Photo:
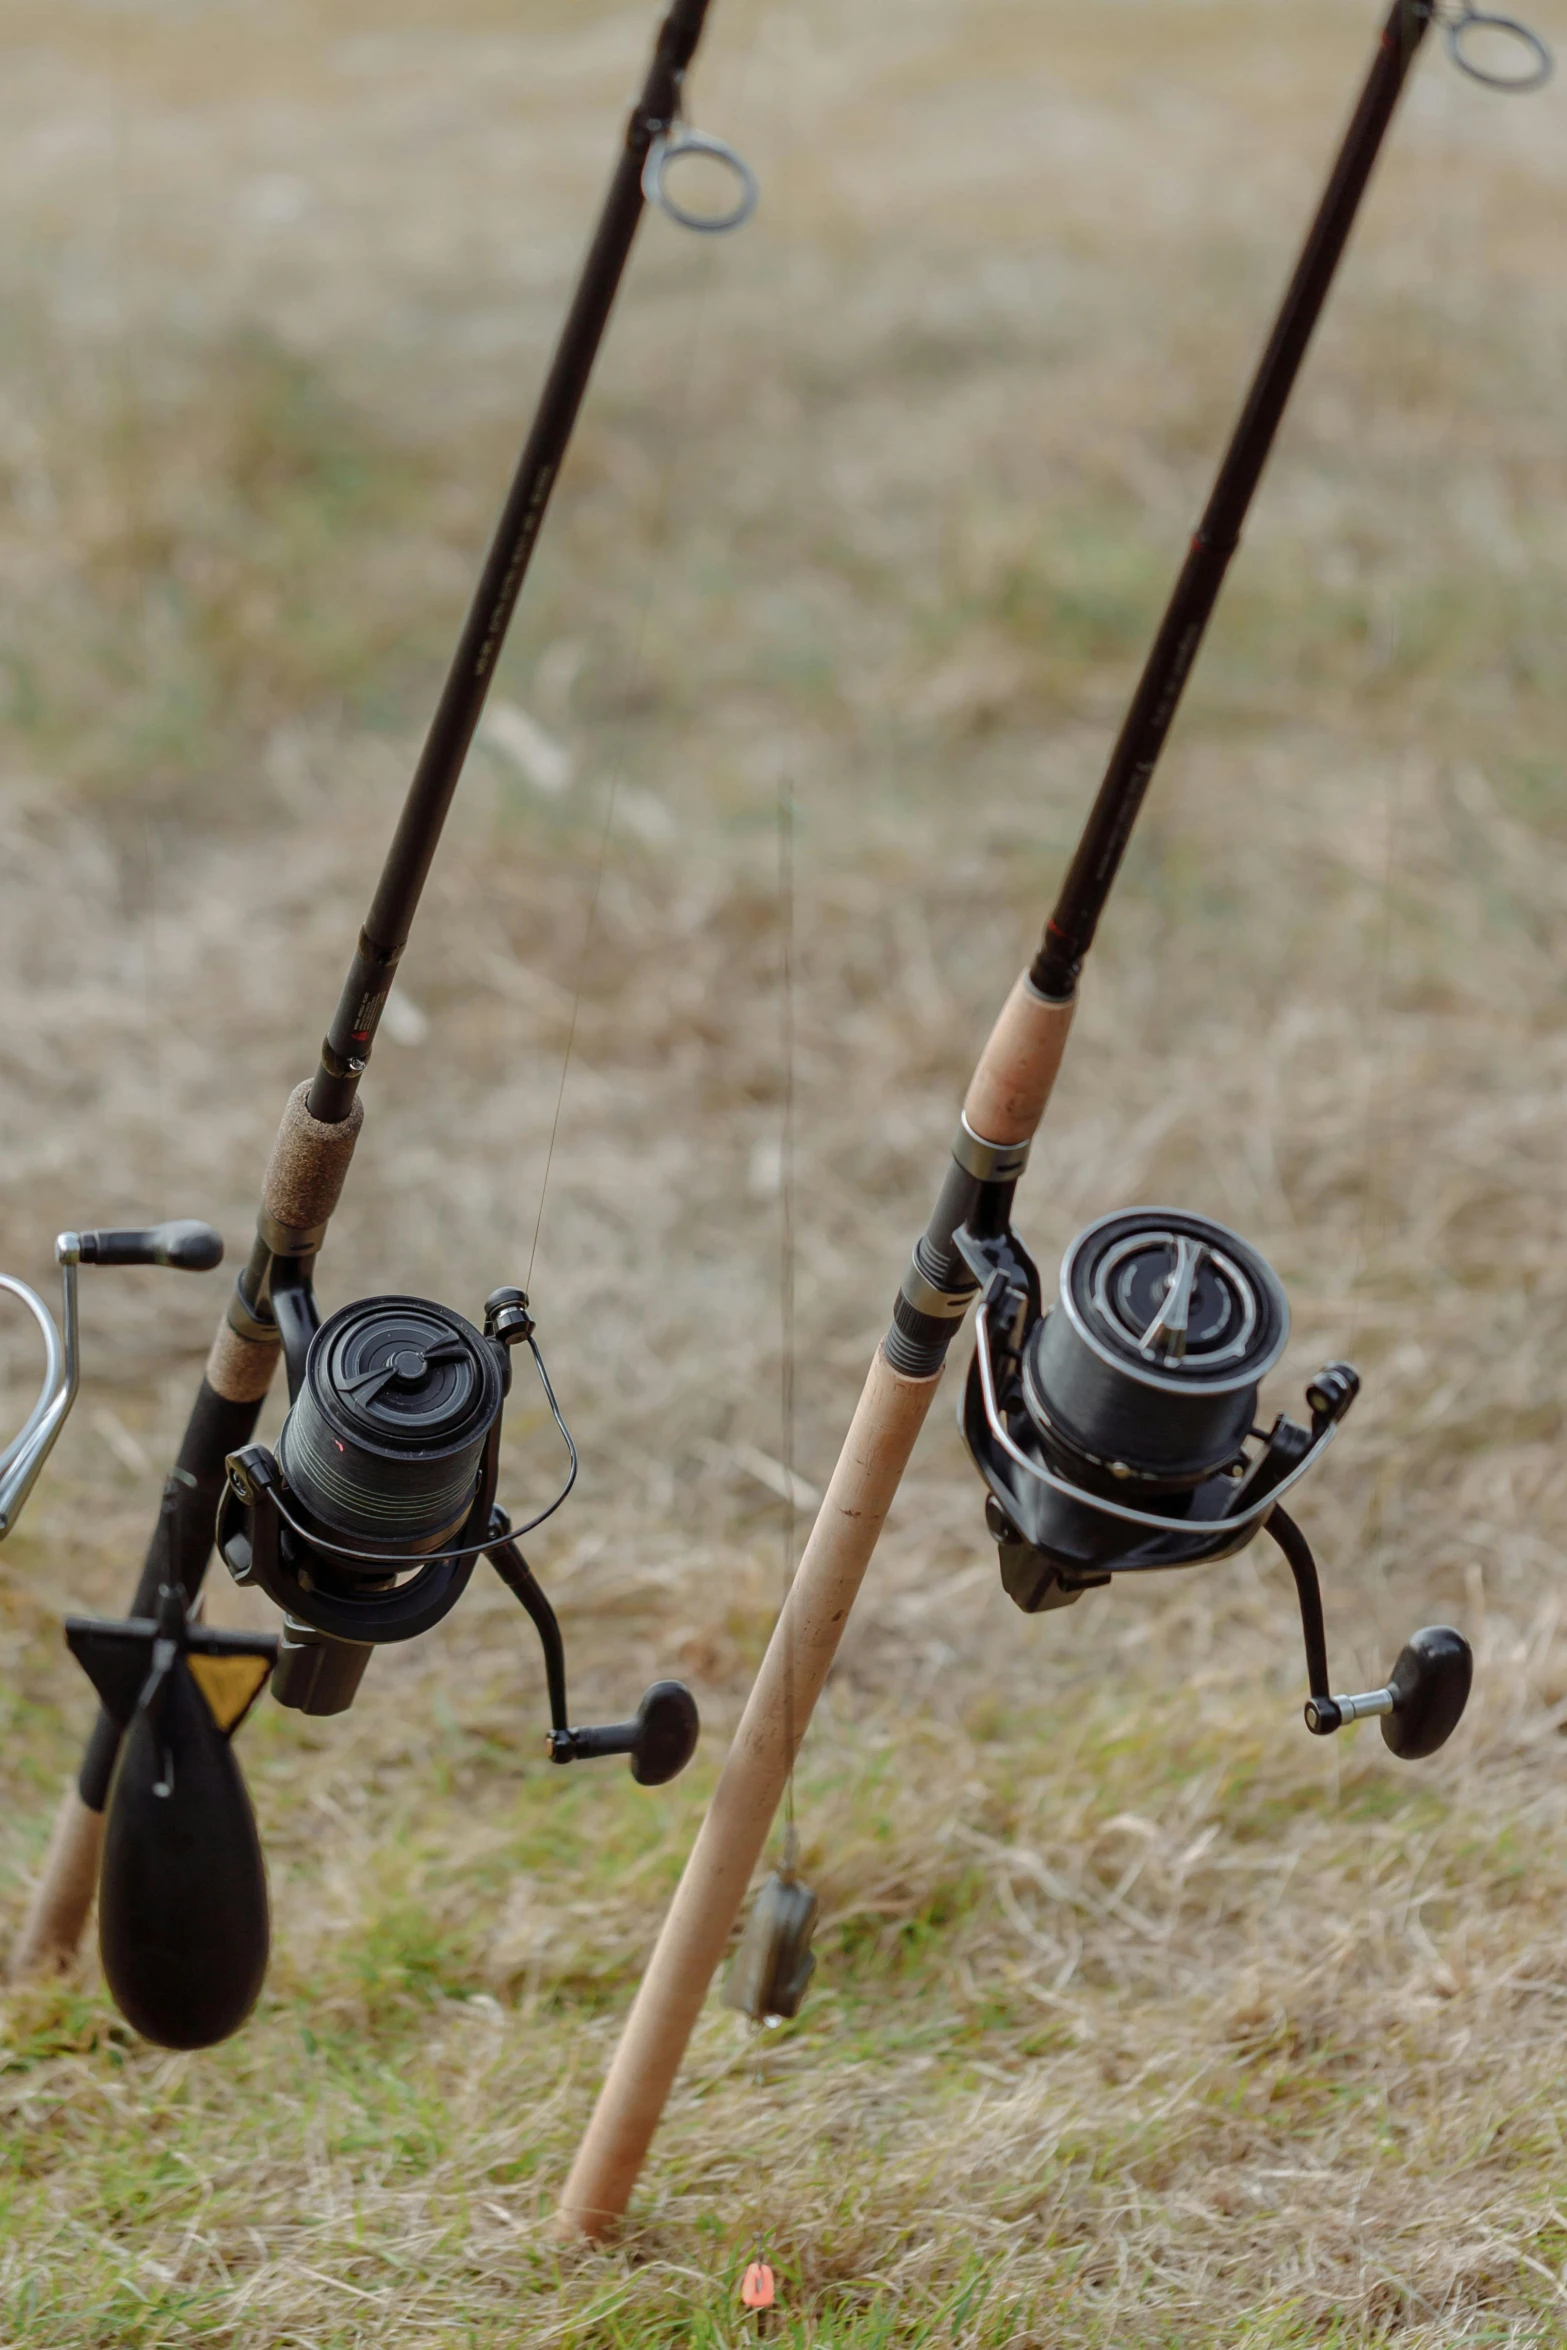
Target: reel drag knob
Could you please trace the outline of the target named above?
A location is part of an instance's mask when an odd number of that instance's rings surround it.
[[[1402,1760],[1427,1758],[1443,1746],[1463,1715],[1472,1686],[1473,1660],[1469,1643],[1452,1627],[1436,1626],[1418,1630],[1401,1651],[1387,1683],[1394,1700],[1393,1709],[1382,1717],[1382,1735],[1390,1751]]]
[[[191,1271],[209,1271],[222,1262],[224,1247],[222,1237],[213,1227],[195,1219],[175,1219],[152,1228],[102,1229],[69,1236],[76,1243],[76,1262],[107,1266],[162,1266]]]

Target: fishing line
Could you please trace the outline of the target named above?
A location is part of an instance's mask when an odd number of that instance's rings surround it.
[[[671,560],[667,525],[690,436],[686,421],[690,395],[704,347],[715,267],[717,238],[709,230],[709,248],[700,270],[690,330],[683,340],[686,363],[680,383],[679,422],[669,448],[653,524],[654,554],[638,619],[628,677],[632,707],[646,674],[646,646],[653,608]],[[599,911],[620,788],[628,761],[623,752],[612,767],[595,860],[592,885],[576,960],[568,1025],[524,1285],[531,1292],[547,1197],[574,1051],[589,954],[596,935]],[[743,107],[756,48],[761,13],[759,6],[752,11],[750,32],[742,48],[740,72],[734,106]],[[750,206],[722,224],[721,232],[744,225]],[[691,218],[664,200],[677,224],[691,227]],[[712,143],[693,138],[692,143],[706,150]]]
[[[537,1252],[575,1042],[590,950],[594,940],[618,798],[627,763],[623,753],[612,767],[597,847],[591,889],[575,965],[570,1013],[524,1286],[531,1292]],[[646,673],[646,644],[652,611],[671,559],[667,526],[687,437],[682,426],[667,460],[654,520],[654,556],[639,614],[628,673],[628,701],[634,706]],[[711,256],[702,269],[692,332],[685,342],[686,362],[679,408],[684,417],[702,339],[713,269]]]
[[[796,1564],[797,1524],[796,1481],[795,1169],[795,807],[791,789],[786,782],[780,786],[777,805],[781,999],[780,1274],[780,1433],[784,1480],[784,1517],[781,1621],[786,1623]],[[794,1628],[791,1623],[784,1651],[784,1728],[788,1766],[784,1797],[783,1870],[792,1877],[797,1867],[795,1788],[796,1749]]]
[[[778,873],[781,1121],[780,1130],[779,1317],[780,1341],[780,1455],[783,1467],[783,1526],[782,1593],[777,1623],[787,1634],[783,1649],[783,1734],[787,1761],[783,1800],[784,1831],[777,1880],[792,1887],[797,1881],[798,1853],[795,1796],[796,1730],[794,1628],[788,1617],[796,1569],[797,1507],[795,1475],[796,1421],[795,1244],[795,904],[794,835],[796,812],[791,786],[781,781],[776,802]],[[759,2336],[776,2301],[776,2279],[764,2230],[758,2229],[740,2290],[742,2305],[754,2317]],[[767,2032],[783,2018],[759,2011],[759,2005],[748,2013],[754,2094],[759,2097],[767,2085],[765,2054]]]

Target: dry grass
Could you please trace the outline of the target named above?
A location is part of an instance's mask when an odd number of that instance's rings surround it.
[[[1287,1385],[1347,1351],[1367,1389],[1310,1496],[1346,1679],[1382,1670],[1413,1622],[1451,1614],[1483,1660],[1471,1721],[1436,1765],[1403,1771],[1373,1732],[1322,1749],[1298,1725],[1298,1640],[1282,1578],[1262,1555],[1024,1627],[1001,1595],[945,1411],[923,1445],[814,1736],[799,1799],[809,1867],[823,1897],[822,1978],[802,2022],[756,2066],[731,2018],[706,2021],[621,2251],[561,2260],[544,2222],[778,1594],[776,1506],[741,1465],[777,1448],[778,933],[772,810],[781,780],[800,805],[800,1462],[828,1468],[989,1015],[1035,931],[1368,41],[1369,9],[1192,0],[722,0],[698,117],[738,137],[768,200],[746,240],[716,252],[653,226],[639,256],[502,686],[570,747],[576,781],[538,792],[502,748],[476,761],[406,972],[419,1017],[380,1050],[369,1130],[323,1271],[331,1301],[382,1285],[473,1303],[527,1268],[570,1005],[582,977],[576,1046],[533,1281],[553,1365],[588,1463],[537,1563],[562,1600],[585,1712],[679,1668],[696,1683],[711,1734],[688,1784],[650,1795],[535,1761],[542,1692],[511,1603],[481,1587],[435,1638],[380,1660],[347,1722],[311,1725],[272,1708],[245,1731],[277,1908],[276,1962],[262,2012],[232,2046],[196,2059],[149,2052],[126,2037],[92,1974],[5,2007],[0,2338],[77,2345],[648,2345],[742,2339],[735,2278],[759,2241],[787,2272],[779,2340],[868,2345],[1451,2344],[1567,2336],[1566,190],[1560,90],[1526,108],[1425,65],[1095,961],[1023,1217],[1046,1260],[1091,1215],[1151,1194],[1236,1221],[1274,1257],[1297,1302]],[[454,0],[447,7],[12,0],[0,170],[11,229],[0,257],[0,1259],[42,1278],[57,1226],[179,1210],[240,1239],[288,1084],[307,1068],[646,38],[644,12]],[[214,1311],[211,1287],[107,1278],[86,1297],[89,1391],[1,1572],[3,1861],[14,1916],[86,1717],[59,1616],[124,1593]],[[589,955],[580,960],[610,779],[621,780]],[[542,1426],[520,1425],[514,1484],[552,1467]]]

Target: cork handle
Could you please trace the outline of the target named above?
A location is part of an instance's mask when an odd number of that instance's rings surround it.
[[[796,1575],[567,2183],[555,2227],[560,2236],[602,2237],[624,2211],[772,1822],[790,1768],[939,1380],[910,1380],[893,1371],[879,1351]]]
[[[270,1157],[262,1189],[263,1214],[281,1234],[319,1234],[337,1206],[365,1113],[357,1097],[347,1117],[335,1125],[316,1119],[307,1108],[308,1084],[302,1084],[290,1095]],[[225,1317],[216,1334],[205,1368],[206,1384],[224,1400],[240,1404],[258,1402],[266,1396],[279,1358],[282,1341],[274,1334],[260,1337],[236,1331]]]
[[[9,1959],[9,1979],[18,1982],[65,1971],[73,1962],[94,1896],[104,1827],[103,1815],[84,1804],[73,1782],[63,1798],[39,1879]]]
[[[1037,995],[1025,974],[1016,982],[989,1037],[965,1099],[964,1116],[972,1133],[994,1144],[1012,1144],[1030,1141],[1040,1123],[1059,1069],[1074,1009],[1074,1000],[1053,1001]]]
[[[363,1103],[357,1096],[346,1118],[334,1124],[314,1118],[307,1106],[309,1083],[302,1084],[289,1096],[263,1183],[262,1202],[265,1213],[280,1227],[303,1234],[326,1224],[337,1206],[363,1120]]]

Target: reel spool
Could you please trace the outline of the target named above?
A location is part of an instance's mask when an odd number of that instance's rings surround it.
[[[1008,1225],[988,1236],[964,1227],[954,1244],[980,1289],[975,1354],[960,1410],[961,1432],[988,1488],[987,1522],[998,1543],[1003,1587],[1025,1613],[1053,1611],[1119,1574],[1198,1565],[1236,1553],[1266,1525],[1290,1565],[1300,1604],[1311,1692],[1304,1719],[1317,1736],[1374,1713],[1391,1750],[1407,1760],[1436,1751],[1457,1724],[1469,1693],[1472,1659],[1462,1636],[1443,1626],[1415,1634],[1380,1692],[1334,1696],[1329,1688],[1319,1582],[1309,1543],[1279,1504],[1323,1452],[1360,1388],[1350,1365],[1330,1362],[1306,1388],[1309,1425],[1279,1413],[1266,1433],[1256,1425],[1261,1382],[1281,1358],[1290,1332],[1287,1297],[1262,1255],[1225,1227],[1179,1209],[1145,1208],[1109,1215],[1087,1228],[1065,1253],[1056,1306],[1044,1309],[1038,1270]]]
[[[278,1463],[305,1512],[341,1543],[365,1542],[400,1551],[429,1552],[454,1537],[468,1516],[477,1492],[486,1437],[498,1420],[507,1384],[505,1352],[453,1311],[415,1298],[385,1297],[348,1306],[327,1320],[310,1348],[303,1383],[279,1436]]]

